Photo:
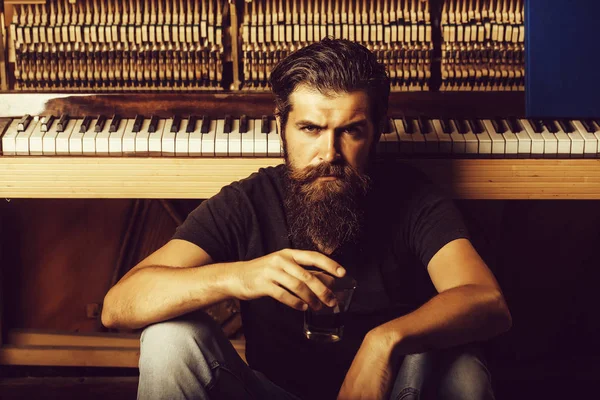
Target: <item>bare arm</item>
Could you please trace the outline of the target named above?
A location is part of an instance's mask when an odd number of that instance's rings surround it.
[[[469,241],[465,239],[459,239],[445,245],[432,259],[428,267],[429,274],[439,294],[413,312],[389,322],[375,329],[378,333],[388,337],[392,346],[402,354],[416,353],[438,348],[443,348],[488,339],[508,330],[512,324],[511,316],[498,283]]]
[[[106,327],[115,328],[135,329],[157,322],[164,321],[195,310],[203,308],[232,297],[230,292],[232,275],[232,269],[219,264],[212,264],[212,259],[206,252],[194,244],[181,240],[172,240],[142,261],[127,273],[116,285],[111,288],[105,297],[102,313],[102,322]]]
[[[295,309],[304,310],[309,305],[316,309],[323,303],[334,305],[335,298],[325,281],[306,270],[301,266],[315,266],[333,275],[342,276],[346,272],[336,262],[319,253],[300,250],[282,250],[250,261],[213,264],[210,256],[200,247],[182,240],[172,240],[134,267],[106,294],[102,315],[102,322],[106,327],[136,329],[154,323],[170,319],[208,306],[229,298],[247,300],[269,296]]]

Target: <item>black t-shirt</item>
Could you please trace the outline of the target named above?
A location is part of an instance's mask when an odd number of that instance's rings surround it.
[[[371,168],[372,188],[367,196],[364,229],[357,244],[343,246],[330,256],[344,267],[358,283],[345,323],[343,340],[332,344],[313,343],[303,337],[303,313],[267,297],[241,303],[243,327],[246,340],[246,357],[251,367],[264,373],[275,383],[305,399],[334,399],[365,334],[374,327],[414,310],[437,293],[427,273],[426,266],[437,251],[454,239],[469,237],[462,219],[454,204],[424,178],[420,172],[401,163],[377,161]],[[284,165],[262,169],[245,179],[226,186],[216,195],[200,204],[177,230],[173,238],[189,241],[204,249],[216,263],[251,260],[282,249],[295,247],[288,235],[288,225],[284,208]]]

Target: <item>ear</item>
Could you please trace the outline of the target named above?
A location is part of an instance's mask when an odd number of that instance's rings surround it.
[[[274,112],[276,125],[277,132],[281,135],[282,135],[282,139],[284,139],[284,133],[281,128],[281,119],[280,115],[276,112]]]

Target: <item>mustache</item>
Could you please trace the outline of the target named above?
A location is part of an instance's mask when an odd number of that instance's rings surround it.
[[[303,169],[290,171],[290,178],[299,183],[309,183],[321,177],[330,176],[341,178],[346,178],[354,172],[350,165],[343,163],[339,163],[321,162],[320,164],[313,166],[308,166]]]

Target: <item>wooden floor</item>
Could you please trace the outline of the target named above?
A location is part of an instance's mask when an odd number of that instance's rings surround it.
[[[34,377],[0,378],[0,400],[36,400],[41,399],[82,400],[136,400],[138,378],[134,376],[127,377]],[[507,382],[495,383],[495,394],[497,400],[568,399],[579,399],[590,398],[589,393],[595,393],[600,381],[586,380],[576,382],[561,380],[531,380],[524,379]]]

